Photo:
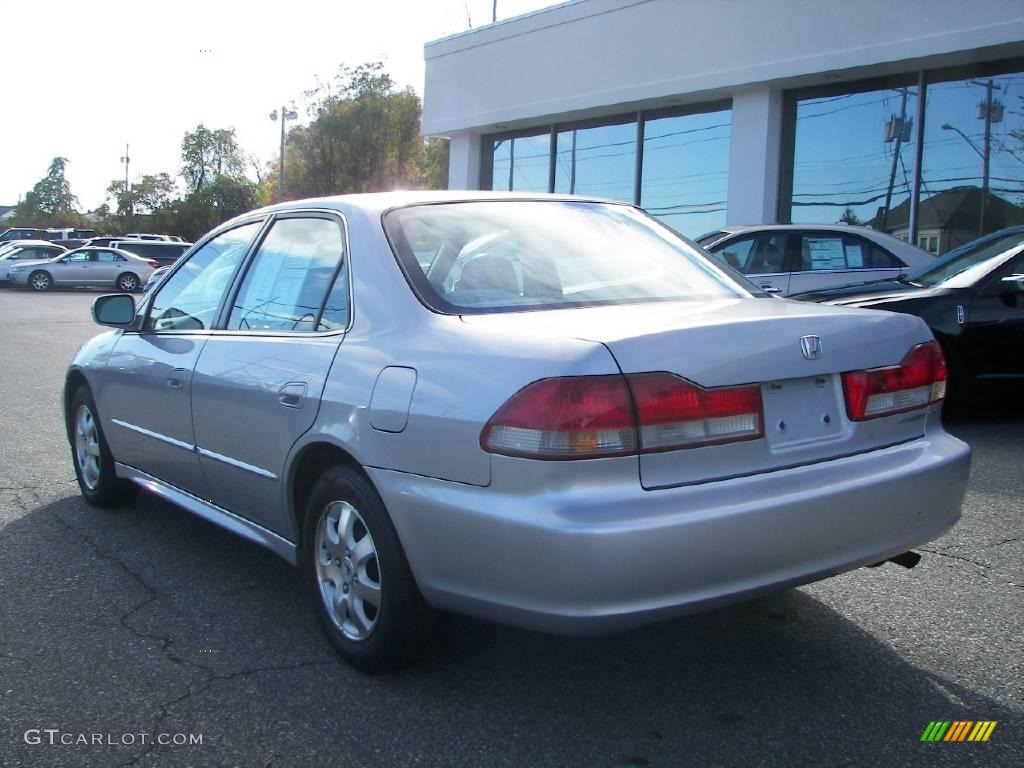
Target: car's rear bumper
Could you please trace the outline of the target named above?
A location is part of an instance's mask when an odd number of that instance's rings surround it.
[[[527,492],[502,492],[499,487],[477,487],[379,469],[368,469],[391,514],[423,594],[434,606],[529,628],[562,633],[590,633],[616,631],[773,590],[806,583],[879,561],[934,539],[953,526],[959,518],[969,472],[970,448],[937,427],[920,439],[871,452],[805,466],[683,487],[644,492],[638,482],[582,484],[552,491],[538,486]]]

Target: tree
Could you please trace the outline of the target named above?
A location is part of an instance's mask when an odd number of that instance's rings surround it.
[[[81,226],[83,220],[77,210],[78,200],[72,193],[65,172],[69,161],[62,157],[55,157],[51,162],[46,176],[42,178],[15,208],[14,221],[21,226],[59,227],[66,226]]]
[[[844,210],[837,223],[843,223],[851,225],[859,225],[863,224],[851,206],[847,206]]]
[[[319,85],[305,95],[312,101],[307,111],[311,122],[289,130],[286,154],[286,193],[289,198],[409,188],[446,186],[447,168],[447,142],[440,140],[424,140],[420,137],[421,101],[411,88],[399,90],[380,62],[372,62],[352,68],[343,65],[332,82]]]
[[[194,132],[186,132],[182,142],[182,166],[181,173],[185,180],[189,192],[195,192],[221,175],[236,179],[243,179],[245,163],[236,139],[234,129],[222,129],[210,130],[200,123]]]

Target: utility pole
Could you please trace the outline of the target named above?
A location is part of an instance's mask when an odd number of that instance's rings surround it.
[[[991,129],[993,105],[993,81],[990,79],[983,84],[986,89],[986,94],[984,114],[983,170],[982,191],[979,219],[979,235],[983,235],[985,231],[985,221],[989,190],[990,161],[991,147]]]
[[[125,181],[124,192],[127,211],[129,215],[133,214],[133,207],[129,193],[129,166],[130,162],[129,149],[129,144],[126,142],[125,155],[120,158],[125,167]]]
[[[896,172],[899,159],[906,121],[906,108],[908,96],[908,87],[902,87],[901,92],[900,114],[896,128],[895,143],[889,181],[880,226],[881,231],[885,231],[893,192]]]

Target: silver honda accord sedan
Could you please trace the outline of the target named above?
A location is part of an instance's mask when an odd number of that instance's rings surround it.
[[[368,672],[390,669],[417,658],[427,641],[435,608],[544,631],[579,634],[616,631],[894,559],[950,529],[959,518],[969,470],[970,448],[944,431],[939,419],[947,375],[943,354],[924,322],[911,315],[828,307],[768,297],[634,206],[573,197],[403,192],[306,200],[261,209],[226,223],[200,241],[138,305],[130,295],[100,296],[92,309],[97,322],[115,328],[83,345],[68,370],[64,396],[67,429],[81,492],[95,506],[125,504],[140,486],[301,566],[326,634],[343,657]]]

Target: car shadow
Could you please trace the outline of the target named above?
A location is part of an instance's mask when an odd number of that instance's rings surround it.
[[[950,760],[1017,765],[1024,715],[967,686],[909,663],[894,647],[915,642],[919,629],[891,628],[892,639],[882,640],[803,588],[609,637],[579,638],[554,637],[449,615],[441,617],[434,654],[417,668],[372,679],[337,661],[318,628],[304,596],[299,572],[268,552],[147,494],[121,510],[92,509],[74,495],[44,505],[27,489],[9,498],[20,515],[0,530],[3,602],[0,612],[0,652],[4,656],[7,718],[13,732],[38,726],[101,732],[198,730],[216,736],[201,748],[160,749],[160,763],[312,764],[317,751],[335,747],[341,763],[353,745],[344,735],[358,733],[359,765],[433,764],[534,766],[777,765],[905,765]],[[999,726],[986,744],[921,744],[920,735],[932,720],[998,720]],[[129,759],[124,748],[86,748],[82,759]],[[932,641],[950,655],[964,650]]]

